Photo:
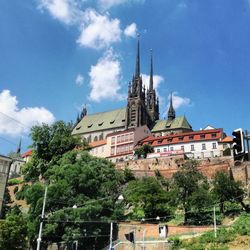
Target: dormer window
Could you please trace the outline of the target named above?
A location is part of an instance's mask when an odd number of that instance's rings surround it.
[[[111,123],[109,124],[112,124],[116,121],[114,120],[109,122]]]
[[[98,124],[98,126],[102,126],[103,124],[103,122],[102,122]]]
[[[75,130],[79,130],[81,127],[81,126],[79,126],[75,128],[77,129]]]
[[[93,124],[89,124],[88,127],[89,128],[91,128]]]

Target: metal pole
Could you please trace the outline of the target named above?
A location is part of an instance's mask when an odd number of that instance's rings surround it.
[[[214,236],[216,239],[217,235],[217,230],[216,223],[216,219],[215,206],[214,206],[213,210],[214,224]]]
[[[147,229],[144,229],[143,234],[143,250],[145,250],[145,234]]]
[[[47,188],[48,188],[46,184],[45,189],[44,198],[43,202],[43,206],[42,210],[41,219],[39,231],[39,234],[37,240],[37,250],[40,250],[40,247],[42,235],[43,221],[44,217],[45,209],[47,194]]]
[[[111,222],[110,225],[110,250],[112,249],[112,241],[113,227],[113,222]]]
[[[247,148],[247,157],[248,159],[246,160],[250,161],[250,153],[249,150],[250,152],[249,148],[250,150],[249,145],[249,141],[248,130],[245,130],[245,136]]]

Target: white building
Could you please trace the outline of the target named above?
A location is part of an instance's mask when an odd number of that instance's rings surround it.
[[[149,144],[153,146],[155,152],[160,154],[166,152],[183,152],[187,157],[199,159],[204,158],[211,158],[223,156],[224,149],[231,147],[232,140],[229,136],[228,138],[220,127],[219,129],[209,129],[190,132],[185,133],[181,133],[164,136],[158,137],[149,137],[139,142],[138,145]]]

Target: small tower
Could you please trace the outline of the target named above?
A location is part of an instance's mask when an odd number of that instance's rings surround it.
[[[168,111],[168,120],[170,121],[174,120],[176,116],[175,111],[173,107],[172,97],[172,93],[171,92],[170,101],[170,105]]]
[[[80,115],[80,120],[87,115],[87,109],[86,104],[85,104],[82,111]]]

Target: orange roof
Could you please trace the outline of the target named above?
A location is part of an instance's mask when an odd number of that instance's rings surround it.
[[[229,136],[227,136],[219,142],[224,143],[232,143],[233,141],[233,139]]]
[[[101,140],[97,141],[94,141],[88,144],[92,147],[95,147],[103,145],[105,145],[107,141],[105,140]]]
[[[33,150],[31,149],[21,155],[22,158],[24,158],[32,155]]]
[[[209,130],[202,130],[190,132],[182,133],[175,134],[157,137],[154,137],[150,136],[146,138],[138,143],[139,145],[143,145],[149,143],[153,146],[155,146],[171,144],[183,143],[199,141],[218,140],[221,138],[223,132],[222,129],[213,129]]]

